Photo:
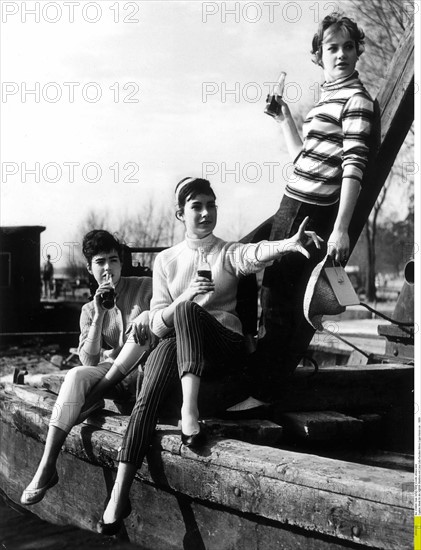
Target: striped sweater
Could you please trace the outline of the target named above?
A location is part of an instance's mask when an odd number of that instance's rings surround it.
[[[238,281],[239,276],[251,273],[256,273],[272,263],[259,261],[259,246],[264,246],[267,242],[243,244],[236,242],[228,243],[212,234],[202,239],[191,239],[187,237],[184,241],[158,254],[155,260],[153,275],[153,295],[150,314],[151,329],[157,336],[162,337],[171,332],[172,328],[167,327],[162,318],[162,312],[184,292],[196,275],[199,257],[198,248],[203,246],[212,271],[212,277],[215,284],[215,291],[197,296],[193,299],[211,314],[225,327],[237,333],[242,333],[241,323],[236,310],[236,301]]]
[[[319,205],[330,205],[338,202],[343,178],[349,178],[360,184],[368,159],[370,136],[373,123],[373,101],[358,77],[358,72],[356,71],[351,75],[323,85],[320,101],[309,113],[303,125],[303,147],[295,162],[294,173],[285,190],[287,196],[307,203]]]
[[[83,365],[95,366],[104,361],[114,361],[128,337],[125,333],[130,322],[143,312],[149,310],[152,291],[152,281],[150,277],[121,277],[116,287],[116,307],[105,312],[101,334],[101,344],[102,352],[95,355],[87,353],[84,349],[84,344],[87,340],[90,327],[94,317],[94,305],[92,301],[85,304],[82,308],[80,319],[79,357]]]

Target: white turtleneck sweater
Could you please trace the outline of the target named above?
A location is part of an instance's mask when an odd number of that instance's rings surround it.
[[[155,260],[153,272],[153,294],[150,311],[151,330],[159,337],[163,337],[171,331],[174,327],[167,327],[162,318],[163,311],[184,292],[196,275],[199,256],[198,248],[203,247],[212,271],[212,277],[215,284],[215,291],[194,297],[194,301],[216,318],[223,326],[237,333],[242,334],[241,323],[236,312],[236,300],[238,281],[239,276],[257,272],[273,263],[259,261],[259,247],[268,242],[243,244],[236,242],[226,242],[212,234],[202,239],[191,239],[187,237],[181,243],[159,253]]]

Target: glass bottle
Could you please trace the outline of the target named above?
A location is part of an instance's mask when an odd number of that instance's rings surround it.
[[[206,256],[204,249],[201,246],[198,250],[199,254],[199,259],[197,269],[197,275],[203,277],[207,278],[208,280],[212,281],[212,275],[211,268]]]
[[[281,111],[281,105],[277,102],[277,98],[282,98],[283,93],[285,84],[286,72],[282,71],[276,83],[273,88],[272,93],[268,95],[266,100],[267,104],[264,112],[270,116],[275,117],[279,115]]]
[[[100,301],[103,308],[108,310],[112,309],[115,305],[115,300],[116,296],[114,286],[112,282],[112,279],[111,274],[108,279],[109,281],[112,286],[110,289],[105,290],[101,293],[101,297]]]

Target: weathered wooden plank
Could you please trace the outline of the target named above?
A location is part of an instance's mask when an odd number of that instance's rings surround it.
[[[318,411],[314,412],[305,412],[285,413],[281,415],[281,422],[285,430],[286,436],[296,436],[313,441],[320,441],[351,439],[361,438],[363,434],[363,420],[355,418],[333,411]]]
[[[341,450],[328,456],[346,461],[356,462],[373,466],[378,466],[383,468],[401,470],[409,472],[414,472],[414,455],[409,454],[378,450],[372,448],[367,450]]]
[[[280,423],[277,416],[279,412],[295,411],[336,410],[346,411],[363,410],[368,407],[378,409],[385,407],[390,407],[412,399],[413,379],[413,367],[399,364],[375,365],[359,366],[331,366],[321,368],[316,376],[311,376],[313,369],[305,367],[297,369],[294,376],[281,396],[280,400],[272,407],[274,415],[269,418],[276,423]],[[42,382],[45,387],[54,393],[58,393],[64,374],[58,373],[53,375],[46,375]],[[107,409],[116,410],[111,403],[107,402]]]
[[[410,548],[412,535],[412,519],[410,511],[404,508],[381,504],[372,500],[363,500],[347,495],[336,493],[334,488],[326,490],[328,483],[325,479],[325,490],[252,474],[247,470],[231,470],[229,477],[224,476],[220,466],[213,464],[200,467],[196,459],[191,462],[179,462],[174,455],[162,457],[165,479],[174,488],[201,500],[217,502],[223,501],[225,506],[243,511],[249,514],[257,514],[281,523],[302,528],[310,533],[315,531],[350,541],[356,541],[364,545],[387,549]],[[307,455],[307,468],[309,460],[313,469],[317,468],[311,456]],[[370,480],[371,476],[366,467],[366,480]],[[347,473],[348,483],[352,483],[351,475]],[[158,479],[152,471],[152,479]]]
[[[281,396],[280,400],[271,406],[272,413],[270,417],[274,422],[281,423],[278,416],[280,412],[323,410],[339,410],[345,412],[363,411],[369,409],[380,410],[384,407],[390,408],[411,400],[413,385],[413,366],[390,365],[344,366],[326,367],[320,368],[317,374],[313,375],[314,369],[305,367],[297,369]]]
[[[262,445],[272,445],[280,441],[282,437],[282,426],[267,420],[227,420],[208,418],[205,421],[207,432],[214,437],[222,437],[236,439]],[[127,416],[122,415],[114,410],[110,410],[109,406],[114,403],[110,400],[105,400],[105,407],[92,413],[84,422],[84,424],[123,435],[127,426]],[[41,389],[17,385],[6,385],[7,392],[14,395],[29,405],[42,408],[51,413],[57,396]],[[173,429],[172,425],[161,424],[159,430]],[[177,426],[179,420],[175,419],[173,423]]]
[[[277,423],[266,420],[222,420],[209,418],[204,420],[210,436],[236,439],[262,445],[274,445],[282,440],[282,425],[286,430],[286,434],[289,440],[303,438],[309,441],[326,441],[330,440],[343,441],[381,440],[387,438],[387,431],[383,425],[381,416],[377,414],[364,414],[354,418],[338,412],[326,411],[314,411],[302,412],[280,413],[276,415]],[[85,424],[123,435],[126,428],[127,417],[101,409],[91,414],[89,418],[85,420]],[[51,411],[55,400],[55,396],[43,390],[24,386],[9,385],[8,390],[29,404],[42,407]],[[177,424],[177,420],[173,419],[172,424]]]
[[[153,451],[149,457],[150,473],[144,465],[139,475],[148,480],[201,500],[214,503],[234,511],[248,513],[284,524],[293,525],[308,531],[351,541],[355,540],[355,533],[359,533],[358,541],[368,546],[391,549],[409,548],[405,540],[412,537],[412,475],[406,472],[392,471],[266,447],[261,447],[231,440],[220,441],[212,439],[199,455],[181,445],[179,434],[172,429],[156,437]],[[116,451],[121,441],[121,436],[104,430],[95,431],[89,426],[77,426],[69,435],[64,448],[79,458],[111,467],[115,466]],[[17,407],[14,411],[5,398],[0,405],[4,423],[10,423],[20,431],[41,440],[45,437],[45,425],[49,417],[42,410],[31,407]]]
[[[353,543],[283,525],[260,518],[254,518],[196,500],[170,490],[164,490],[135,478],[131,494],[133,512],[125,522],[125,528],[117,541],[102,538],[102,545],[125,549],[122,538],[127,537],[144,550],[179,550],[183,548],[194,550],[254,550],[260,548],[267,550],[337,550],[356,547]],[[74,524],[86,529],[93,529],[102,511],[102,507],[112,480],[111,472],[80,460],[68,453],[61,453],[58,462],[58,470],[61,476],[60,483],[49,491],[45,499],[31,508],[38,516],[60,525]],[[4,470],[0,467],[0,483],[14,499],[18,500],[22,487],[30,478],[29,469],[40,459],[43,447],[41,442],[25,437],[10,426],[6,426],[8,453],[16,455],[16,461],[6,478]],[[91,542],[93,535],[85,532],[87,543]],[[54,548],[66,546],[60,538]],[[83,514],[74,505],[81,501]],[[43,536],[48,534],[48,529],[43,529]],[[23,448],[27,449],[27,453],[18,452]],[[76,495],[76,499],[69,495],[70,491]]]
[[[338,537],[338,548],[342,547],[341,542],[359,542],[375,548],[408,549],[412,533],[407,524],[410,511],[401,509],[400,517],[396,518],[396,510],[369,501],[363,508],[354,499],[315,490],[309,492],[304,488],[286,483],[274,485],[273,481],[251,476],[247,472],[231,471],[229,482],[219,468],[205,468],[194,460],[185,459],[164,453],[160,463],[160,458],[151,457],[155,470],[150,478],[146,468],[142,468],[140,478],[157,479],[159,486],[172,487],[183,486],[183,494],[193,492],[201,505],[214,501],[216,491],[223,493],[225,501],[232,501],[232,506],[224,506],[224,511],[234,514],[240,499],[245,503],[244,510],[252,514],[257,502],[272,508],[275,501],[274,511],[283,519],[278,528],[290,529],[299,525],[307,526],[305,533],[310,540],[320,538],[325,523],[332,537]],[[66,476],[57,487],[51,490],[43,502],[35,506],[36,512],[47,509],[49,520],[63,522],[74,521],[81,522],[83,527],[92,529],[99,516],[107,485],[111,483],[111,474],[88,464],[82,466],[72,464],[73,476],[69,479],[69,462],[63,454],[58,467],[61,476]],[[136,512],[126,523],[129,533],[137,527],[140,531],[133,534],[135,541],[143,543],[143,533],[148,516],[144,517],[146,509],[150,507],[150,500],[145,500],[138,492],[139,484],[131,493]],[[383,521],[387,522],[385,536],[391,536],[390,545],[380,539],[373,544],[372,539],[376,537],[376,529],[383,530]],[[215,530],[212,516],[207,516],[208,523],[200,526],[211,532]],[[224,540],[219,540],[219,546],[213,544],[210,548],[229,549],[233,546],[224,546]],[[15,499],[27,480],[15,487]],[[163,508],[158,518],[164,519],[168,509]],[[17,480],[15,472],[9,472],[8,479]],[[173,501],[172,516],[179,513]],[[88,467],[89,475],[82,475],[83,470]],[[165,528],[169,520],[168,516],[161,526]],[[66,507],[59,506],[59,502],[66,502]],[[257,489],[263,494],[259,498],[256,493]],[[29,470],[21,466],[21,473]],[[22,455],[22,444],[17,452]],[[157,545],[149,548],[167,548]],[[250,521],[253,515],[246,515]],[[14,437],[10,433],[8,441]],[[174,516],[169,522],[175,522]],[[275,527],[279,522],[271,523]],[[31,458],[36,456],[32,451]],[[267,548],[278,548],[271,545]],[[326,496],[330,502],[325,502]],[[299,514],[301,519],[296,519]]]
[[[218,443],[218,453],[209,455],[212,462],[223,467],[228,464],[230,468],[241,469],[247,468],[253,473],[269,477],[281,478],[291,482],[291,477],[303,484],[308,484],[317,489],[323,488],[323,483],[330,477],[329,487],[339,492],[355,491],[352,495],[364,498],[373,498],[390,503],[395,502],[397,497],[401,498],[401,477],[396,473],[397,482],[394,491],[390,486],[386,492],[383,488],[384,471],[371,470],[373,484],[367,484],[365,467],[355,464],[351,465],[316,457],[312,457],[312,465],[308,468],[308,455],[264,447],[251,446],[240,442],[222,441]],[[45,428],[48,423],[50,411],[40,409],[6,398],[1,402],[0,407],[4,421],[13,423],[16,427],[35,437],[45,438]],[[103,448],[109,449],[111,459],[115,457],[120,435],[103,430],[95,431],[90,427],[81,425],[75,427],[69,435],[73,445],[72,449],[76,454],[81,446],[79,440],[83,431],[93,434]],[[158,431],[161,447],[170,452],[180,455],[181,449],[189,454],[186,448],[181,446],[178,427],[162,425]],[[292,460],[290,466],[279,470],[279,458],[284,463],[283,452]],[[351,489],[346,483],[346,471],[352,473],[353,485]],[[206,460],[205,456],[193,454],[200,463]],[[83,450],[80,458],[89,458]],[[127,421],[127,417],[121,417],[121,423]],[[317,473],[313,471],[313,465],[317,465]],[[116,440],[113,436],[118,436]]]
[[[252,443],[256,445],[266,445],[271,446],[280,442],[283,435],[283,427],[277,424],[267,420],[236,420],[234,421],[209,418],[204,420],[207,433],[214,437],[240,440],[246,442]]]

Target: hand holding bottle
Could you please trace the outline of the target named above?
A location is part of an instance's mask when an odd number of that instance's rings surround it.
[[[203,248],[199,248],[198,251],[199,257],[196,272],[196,277],[191,282],[188,288],[183,292],[184,299],[191,300],[198,295],[214,291],[215,285],[212,279],[212,271]]]
[[[275,84],[271,94],[268,95],[266,100],[267,104],[264,112],[270,116],[276,118],[281,117],[286,113],[282,113],[284,105],[286,108],[286,103],[282,99],[286,76],[286,72],[282,71],[280,75],[276,84]]]
[[[107,310],[112,309],[115,305],[115,298],[116,300],[115,290],[111,275],[109,275],[105,290],[103,289],[101,284],[99,295],[100,293],[100,303],[103,308]]]

